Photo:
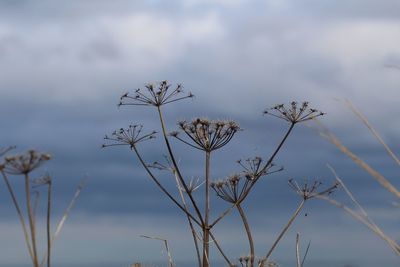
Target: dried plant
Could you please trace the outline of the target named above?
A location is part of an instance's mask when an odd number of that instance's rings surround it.
[[[249,222],[241,205],[261,177],[281,170],[284,168],[274,166],[273,161],[297,123],[298,124],[325,114],[317,110],[310,108],[307,102],[300,104],[293,102],[288,106],[278,105],[271,109],[266,110],[264,114],[280,118],[289,123],[289,127],[271,155],[265,161],[260,157],[237,161],[242,170],[221,180],[211,181],[211,158],[213,152],[227,146],[232,139],[241,129],[235,121],[229,120],[212,120],[204,118],[198,118],[178,122],[178,130],[169,132],[167,129],[162,107],[167,104],[194,97],[192,93],[184,93],[182,85],[172,86],[166,81],[153,84],[146,84],[144,89],[137,89],[132,95],[128,93],[122,95],[119,106],[131,105],[152,107],[156,109],[160,124],[161,132],[167,150],[166,163],[155,162],[150,165],[143,157],[138,143],[154,138],[156,131],[145,134],[141,134],[142,126],[131,126],[127,129],[116,130],[111,136],[105,136],[106,143],[102,147],[128,145],[134,153],[150,178],[159,188],[186,216],[192,233],[199,267],[210,267],[210,244],[214,244],[228,266],[236,266],[223,250],[213,232],[214,226],[223,220],[235,207],[238,211],[248,237],[250,254],[244,258],[239,258],[239,262],[242,266],[255,267],[255,250]],[[203,153],[205,161],[202,181],[197,180],[197,182],[184,175],[171,144],[171,138]],[[258,266],[272,266],[273,262],[269,261],[269,257],[303,206],[305,201],[321,194],[325,194],[329,192],[319,191],[311,186],[311,188],[306,187],[301,204],[267,254],[267,256],[258,260]],[[174,193],[167,189],[156,176],[155,170],[169,171],[173,177],[180,197],[176,198]],[[211,188],[218,197],[229,203],[229,207],[215,218],[211,218],[212,201]],[[193,195],[195,191],[200,193],[200,197]],[[202,244],[200,253],[199,240]],[[204,210],[199,209],[202,205]]]
[[[353,208],[345,205],[339,201],[328,196],[319,196],[317,197],[341,209],[370,229],[374,233],[386,242],[395,253],[400,256],[400,244],[393,238],[389,236],[370,218],[365,210],[357,200],[350,190],[332,167],[329,164],[328,167],[333,174],[337,182],[343,189],[355,207]],[[319,127],[318,132],[323,137],[339,149],[343,154],[347,156],[361,168],[363,169],[385,189],[397,198],[400,198],[400,192],[393,183],[392,183],[380,172],[375,169],[353,152],[339,140],[339,138],[319,121],[317,119],[316,121]],[[345,104],[367,128],[382,146],[397,165],[400,165],[400,160],[384,141],[381,137],[378,132],[371,124],[368,120],[350,101],[346,100]]]
[[[0,165],[0,171],[18,215],[22,228],[26,244],[32,263],[33,267],[51,267],[51,254],[53,242],[57,234],[52,237],[51,234],[51,218],[52,196],[52,177],[48,174],[35,180],[31,178],[31,173],[52,158],[48,153],[41,153],[34,150],[30,150],[24,153],[12,156],[5,157],[3,162]],[[36,216],[39,201],[39,191],[33,191],[31,189],[46,185],[47,189],[46,225],[46,233],[47,249],[42,261],[39,264],[39,259],[37,247],[37,239]],[[9,175],[23,176],[25,183],[24,192],[25,190],[26,206],[27,210],[25,215],[20,206],[21,206],[16,194],[14,188],[10,182]],[[62,226],[59,223],[56,233],[60,231]],[[27,226],[25,216],[27,216],[29,230]],[[6,149],[2,152],[7,152],[11,149]],[[72,205],[75,200],[75,198],[73,198]],[[61,222],[65,221],[66,217]],[[64,214],[65,217],[68,215]]]

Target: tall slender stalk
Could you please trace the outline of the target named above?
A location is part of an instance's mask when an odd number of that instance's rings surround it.
[[[281,239],[285,234],[290,227],[293,222],[304,206],[305,202],[305,200],[302,200],[298,207],[289,220],[277,238],[270,249],[267,253],[265,257],[265,262],[268,262],[268,260],[274,250]]]
[[[188,195],[193,206],[201,223],[204,224],[203,216],[202,215],[195,200],[192,195],[185,181],[184,180],[174,156],[171,146],[169,142],[166,129],[165,124],[161,110],[161,106],[157,106],[157,109],[159,116],[160,123],[162,127],[163,136],[167,147],[168,152],[174,167],[183,186],[185,190]]]
[[[134,151],[137,157],[146,171],[149,175],[150,177],[156,184],[172,201],[187,215],[197,224],[200,226],[202,225],[197,219],[193,217],[193,215],[178,202],[165,188],[156,178],[150,170],[146,163],[144,161],[136,147],[137,146],[133,146],[132,148]]]
[[[300,235],[298,232],[296,235],[296,267],[302,267],[300,256],[300,250],[299,245],[300,247],[299,243]]]
[[[199,267],[203,266],[202,265],[202,263],[197,239],[197,235],[191,218],[186,214],[187,219],[191,230],[195,247],[196,253],[197,258]],[[182,188],[178,177],[175,170],[173,170],[173,172],[176,182],[179,192],[184,208],[187,210],[187,205],[184,196],[182,192]]]
[[[51,205],[52,187],[52,183],[51,178],[48,182],[48,189],[47,208],[47,232],[47,267],[50,267],[51,265],[51,224],[50,220],[51,212]]]
[[[205,161],[205,182],[206,180],[205,187],[205,212],[203,230],[203,267],[208,267],[210,263],[206,262],[207,257],[209,260],[209,225],[210,201],[209,188],[210,190],[210,159],[211,153],[208,151],[206,151],[205,156],[206,156]]]
[[[33,255],[33,259],[34,267],[39,267],[37,252],[36,241],[36,232],[32,209],[31,204],[30,182],[29,174],[25,174],[25,185],[26,201],[28,217],[30,227],[31,239]]]
[[[250,267],[252,267],[254,266],[255,254],[254,244],[251,232],[250,226],[248,222],[244,211],[240,204],[239,204],[236,206],[238,210],[244,225],[246,233],[248,238],[250,251]]]
[[[6,184],[8,190],[11,196],[12,200],[17,212],[20,222],[22,226],[26,245],[31,259],[33,264],[34,264],[34,258],[33,253],[30,242],[27,227],[25,221],[25,219],[21,210],[14,192],[12,188],[11,184],[10,184],[6,174],[2,170],[1,173]]]
[[[218,240],[216,239],[211,230],[209,232],[210,236],[212,239],[218,250],[227,263],[229,267],[234,266],[224,252],[219,244]]]
[[[54,234],[51,239],[51,244],[52,246],[59,235],[64,225],[64,224],[68,217],[75,203],[75,202],[79,196],[88,178],[86,177],[82,179],[75,192],[75,193],[64,212],[62,217],[58,223]],[[44,267],[48,257],[47,251],[46,250],[45,254],[42,259],[40,265],[40,267]]]

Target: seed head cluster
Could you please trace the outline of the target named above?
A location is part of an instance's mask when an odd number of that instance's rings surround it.
[[[328,195],[332,194],[339,184],[335,182],[332,186],[327,188],[320,191],[318,191],[318,189],[322,184],[323,183],[319,181],[315,181],[310,184],[306,181],[305,181],[301,187],[295,180],[291,179],[288,182],[289,186],[300,196],[305,200],[306,200],[319,196],[324,195]]]
[[[50,175],[46,174],[46,175],[40,178],[39,178],[32,180],[33,185],[37,187],[38,186],[47,185],[51,183],[52,183],[52,179]]]
[[[189,137],[190,141],[187,141],[179,136],[179,132],[177,131],[170,133],[170,135],[187,144],[197,149],[209,152],[216,150],[224,146],[232,139],[236,132],[240,130],[239,126],[236,122],[228,120],[229,121],[219,120],[210,120],[202,118],[196,118],[190,122],[184,121],[180,121],[178,124],[180,129]]]
[[[156,131],[154,131],[150,133],[142,135],[142,130],[143,126],[141,125],[129,125],[128,129],[121,128],[118,130],[114,131],[111,135],[111,136],[106,135],[103,139],[114,142],[110,144],[103,144],[102,147],[116,146],[123,145],[129,145],[132,149],[137,143],[142,142],[151,139],[155,138]]]
[[[166,81],[162,81],[155,84],[150,83],[145,85],[145,89],[136,89],[133,95],[126,93],[121,96],[119,106],[124,105],[130,105],[155,106],[157,107],[184,99],[194,97],[193,93],[189,93],[183,96],[183,87],[180,83],[174,88],[172,89],[170,84]]]
[[[274,107],[264,111],[264,113],[284,120],[294,124],[297,123],[302,122],[313,119],[320,116],[324,115],[325,113],[309,107],[309,102],[303,102],[300,106],[296,101],[291,102],[289,107],[287,107],[283,104],[276,105]]]
[[[29,173],[41,165],[45,162],[51,159],[50,155],[46,153],[40,153],[34,150],[29,150],[23,154],[12,156],[8,156],[4,158],[4,163],[0,165],[0,169],[6,173],[16,175],[25,175]]]
[[[258,156],[257,156],[253,158],[248,158],[244,160],[238,160],[237,162],[243,169],[243,174],[247,179],[251,180],[255,180],[265,175],[284,170],[283,169],[283,167],[274,168],[275,164],[272,163],[268,166],[264,167],[262,158]]]
[[[245,176],[241,174],[233,174],[224,179],[217,181],[211,183],[210,185],[212,189],[216,192],[217,196],[226,201],[233,204],[241,201],[246,195],[248,188],[250,187],[254,180],[249,179]]]

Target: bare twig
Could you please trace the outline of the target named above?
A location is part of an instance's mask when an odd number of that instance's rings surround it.
[[[351,101],[347,100],[345,102],[347,105],[351,110],[363,123],[370,131],[379,142],[380,142],[387,152],[395,162],[399,165],[400,165],[400,161],[399,159],[393,152],[389,147],[384,141],[379,134],[375,129],[369,122],[365,116],[357,109]]]
[[[55,241],[58,237],[73,207],[83,188],[87,182],[88,178],[90,177],[86,177],[82,179],[77,188],[74,195],[68,205],[65,211],[64,212],[62,217],[58,224],[57,223],[56,229],[51,239],[50,244],[54,244]],[[48,256],[47,251],[46,253],[43,257],[40,266],[44,267],[45,263],[48,259]]]
[[[268,262],[268,260],[270,256],[274,250],[281,239],[290,227],[293,222],[304,206],[306,200],[302,200],[298,207],[293,214],[281,232],[264,258],[265,262]]]
[[[387,190],[398,198],[400,198],[400,191],[395,187],[382,175],[361,159],[340,142],[338,138],[318,121],[316,121],[321,127],[323,129],[319,131],[320,135],[324,137],[333,144],[343,153],[350,157],[355,163],[365,170]]]
[[[372,224],[364,217],[352,209],[337,201],[327,196],[323,195],[320,195],[315,197],[324,200],[337,207],[342,209],[352,216],[354,218],[362,223],[366,226],[381,238],[388,243],[388,244],[394,251],[397,255],[400,255],[400,246],[392,239],[386,235],[384,233],[377,225],[373,224]]]
[[[174,266],[171,254],[169,249],[168,242],[167,240],[159,237],[153,237],[145,235],[140,235],[140,237],[151,239],[158,240],[163,242],[167,253],[168,259],[168,266],[170,267],[174,267]]]
[[[32,248],[30,243],[29,236],[27,228],[23,214],[19,205],[13,189],[10,183],[9,182],[7,175],[2,170],[1,173],[6,184],[8,190],[11,196],[12,200],[17,212],[23,230],[26,246],[27,244],[28,251],[33,264],[34,264],[34,260]]]

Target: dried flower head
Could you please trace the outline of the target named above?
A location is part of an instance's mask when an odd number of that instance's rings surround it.
[[[318,189],[322,184],[323,183],[319,181],[315,181],[309,184],[306,179],[301,187],[295,180],[291,179],[288,182],[290,187],[300,196],[305,200],[307,200],[313,198],[317,196],[326,195],[332,194],[339,184],[335,183],[331,186],[327,188],[320,191],[318,191]]]
[[[181,96],[183,93],[183,87],[180,83],[173,89],[171,89],[171,85],[166,81],[162,81],[156,84],[150,83],[145,85],[145,89],[137,89],[132,97],[128,92],[121,96],[119,106],[124,105],[133,105],[154,106],[158,107],[162,105],[168,104],[173,102],[187,98],[191,98],[195,96],[189,92],[188,94]]]
[[[248,189],[254,181],[247,178],[241,174],[233,174],[222,180],[216,181],[210,184],[211,187],[221,199],[231,203],[236,203],[242,201],[245,196],[246,196]]]
[[[52,183],[52,179],[50,175],[48,174],[47,174],[42,177],[32,180],[32,182],[35,187],[45,185],[51,184]]]
[[[116,146],[123,145],[128,145],[132,148],[133,147],[138,143],[144,141],[155,138],[156,131],[143,135],[141,135],[143,126],[141,125],[128,125],[130,126],[126,129],[121,128],[121,129],[115,131],[109,136],[106,135],[104,138],[106,140],[112,141],[115,143],[107,144],[103,144],[102,147]]]
[[[276,168],[275,164],[271,163],[265,169],[264,167],[262,158],[258,156],[256,156],[256,157],[243,160],[238,160],[237,162],[243,169],[243,173],[246,178],[250,180],[255,180],[263,176],[273,173],[278,172],[283,170],[283,167],[280,167]]]
[[[9,174],[13,174],[18,175],[23,174],[27,174],[34,170],[45,162],[51,159],[50,155],[46,153],[40,153],[34,150],[30,150],[20,155],[5,157],[2,171],[3,171]]]
[[[291,102],[289,108],[282,104],[277,105],[270,109],[264,111],[264,113],[284,120],[294,124],[297,123],[306,121],[324,115],[325,113],[309,107],[308,102],[303,102],[300,106],[296,101]]]
[[[170,135],[187,144],[197,149],[209,152],[216,150],[226,145],[232,138],[236,132],[240,130],[239,126],[235,121],[212,120],[197,118],[190,122],[184,121],[180,121],[178,124],[180,129],[190,138],[191,142],[185,140],[179,136],[179,132],[174,132],[170,133]]]

